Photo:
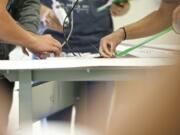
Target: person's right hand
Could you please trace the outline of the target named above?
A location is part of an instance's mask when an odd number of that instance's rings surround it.
[[[43,36],[37,35],[33,35],[33,39],[29,44],[28,42],[27,49],[30,51],[35,54],[39,56],[49,53],[53,53],[56,56],[60,56],[60,52],[62,51],[62,47],[60,43],[58,43],[60,42],[56,40],[50,35],[41,35]]]
[[[121,42],[124,38],[125,37],[124,32],[122,29],[118,29],[118,30],[109,35],[104,37],[105,38],[102,38],[100,42],[100,46],[99,51],[102,57],[109,58],[114,57],[114,53],[117,46],[117,45],[121,43]]]

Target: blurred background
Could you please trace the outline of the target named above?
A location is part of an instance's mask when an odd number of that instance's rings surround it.
[[[122,82],[116,82],[115,88],[112,90],[114,91],[112,95],[105,95],[113,97],[113,103],[112,101],[109,109],[113,112],[110,116],[108,111],[108,116],[107,120],[109,125],[110,130],[108,132],[109,135],[121,135],[119,134],[128,135],[172,135],[179,135],[179,127],[175,127],[179,124],[180,120],[178,116],[179,110],[177,104],[179,101],[177,94],[179,97],[178,87],[172,86],[180,83],[171,81],[169,84],[169,80],[177,80],[176,77],[178,76],[172,76],[171,73],[167,73],[168,69],[164,69],[162,73],[164,80],[159,82],[160,77],[155,77],[155,75],[149,76],[146,80],[142,80]],[[66,122],[72,120],[72,110],[71,106],[75,105],[77,108],[81,108],[79,112],[79,123],[86,121],[92,121],[89,126],[95,127],[102,130],[100,131],[104,132],[104,129],[107,125],[104,123],[104,115],[102,115],[101,109],[96,109],[100,106],[103,106],[103,103],[106,103],[105,98],[99,97],[100,93],[97,93],[97,96],[92,97],[92,109],[97,110],[95,114],[94,119],[89,120],[87,112],[82,112],[86,109],[82,108],[86,105],[82,105],[79,102],[82,94],[88,94],[83,92],[83,85],[78,85],[72,82],[64,82],[54,81],[38,86],[33,87],[33,108],[34,120],[37,121],[34,125],[35,129],[39,128],[43,125],[47,124],[49,120],[66,121]],[[152,11],[158,9],[160,4],[160,0],[131,0],[131,6],[129,11],[125,16],[113,18],[114,26],[114,30],[120,27],[133,22],[142,18]],[[171,32],[152,42],[148,45],[152,46],[157,45],[158,48],[170,48],[174,50],[179,50],[180,39],[178,35],[173,32]],[[10,121],[10,127],[13,127],[13,129],[18,129],[18,124],[19,114],[18,110],[19,110],[18,102],[19,90],[18,83],[16,83],[15,92],[14,90],[13,106],[11,110]],[[10,57],[12,60],[19,59],[25,59],[27,60],[32,58],[32,56],[27,57],[22,53],[20,48],[16,48],[11,54]],[[145,39],[139,39],[137,40],[125,41],[129,44],[135,44]],[[156,127],[160,126],[164,132],[152,132],[158,130],[157,128],[153,128],[154,124]],[[171,69],[173,75],[180,72],[174,72],[174,69]],[[124,130],[120,131],[117,129],[121,126]],[[92,89],[102,89],[98,86]],[[131,125],[125,123],[131,120]],[[162,110],[158,110],[160,106],[163,107]],[[164,120],[167,118],[172,118],[172,115],[174,119],[170,119]],[[135,121],[139,121],[139,124],[134,123]],[[155,112],[157,112],[158,116],[155,116]],[[141,110],[143,106],[146,109]],[[140,131],[141,127],[145,129]],[[81,101],[85,101],[85,99],[81,99]],[[45,116],[49,116],[47,120]],[[142,104],[147,101],[147,104]],[[148,126],[143,126],[147,124],[148,122]],[[58,111],[64,112],[63,114]],[[41,96],[42,92],[44,96]],[[40,95],[42,99],[39,99]],[[97,108],[97,102],[99,103]],[[168,130],[170,128],[173,130]],[[174,133],[173,131],[178,131]],[[45,119],[41,119],[45,117]]]

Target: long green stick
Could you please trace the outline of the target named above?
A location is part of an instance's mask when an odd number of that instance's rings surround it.
[[[172,27],[170,27],[161,32],[153,36],[148,39],[147,39],[144,41],[140,43],[139,44],[127,49],[123,51],[116,51],[115,53],[115,57],[118,57],[116,58],[126,56],[128,53],[146,44],[158,38],[171,31],[172,29]]]

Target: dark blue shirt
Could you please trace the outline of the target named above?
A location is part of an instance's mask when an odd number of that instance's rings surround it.
[[[69,43],[75,52],[88,52],[97,53],[99,48],[99,42],[101,38],[110,33],[113,31],[113,27],[111,15],[108,9],[102,12],[97,12],[97,8],[103,5],[108,1],[106,0],[79,0],[79,3],[76,7],[74,11],[74,28],[73,33],[70,39]],[[46,30],[44,33],[52,34],[53,38],[54,37],[62,43],[63,42],[64,42],[63,34],[56,31],[50,30]],[[72,0],[60,0],[61,3],[64,8],[68,11],[72,8]],[[41,2],[49,7],[51,7],[51,0],[41,0]],[[63,47],[63,51],[68,52],[72,51],[66,45]]]

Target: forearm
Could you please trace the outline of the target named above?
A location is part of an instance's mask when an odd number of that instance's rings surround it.
[[[0,10],[0,14],[1,18],[2,18],[4,19],[0,19],[0,24],[1,28],[0,33],[0,39],[6,42],[13,43],[11,44],[16,44],[21,46],[28,47],[29,43],[33,40],[33,36],[28,32],[27,32],[19,26],[16,23],[11,17],[3,6],[2,8],[1,6]]]
[[[152,13],[143,19],[137,22],[130,25],[126,26],[125,27],[127,35],[127,39],[132,39],[144,37],[152,35],[157,33],[161,31],[170,26],[171,26],[172,22],[172,15],[173,9],[178,5],[176,4],[172,4],[162,3],[160,9]]]

